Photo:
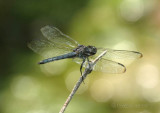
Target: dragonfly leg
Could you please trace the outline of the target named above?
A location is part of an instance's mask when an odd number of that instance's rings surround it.
[[[90,62],[88,56],[87,58],[88,64]]]
[[[86,59],[87,58],[84,58],[82,63],[80,69],[81,74],[83,83],[85,82],[83,81],[84,79],[82,75],[82,68]]]
[[[87,61],[90,69],[90,66],[91,68],[90,62],[88,57],[87,56]],[[92,71],[92,70],[91,69],[91,71]],[[91,72],[90,71],[90,73],[91,73]]]
[[[82,74],[82,68],[86,59],[84,58],[80,68],[81,76]]]

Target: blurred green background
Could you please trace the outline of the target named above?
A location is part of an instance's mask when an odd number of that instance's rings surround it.
[[[80,66],[76,64],[69,59],[47,64],[42,66],[36,64],[37,62],[43,59],[41,56],[35,53],[27,47],[27,43],[31,40],[41,36],[40,28],[46,25],[52,25],[58,28],[66,34],[70,36],[81,44],[90,45],[94,45],[98,47],[105,47],[115,49],[133,50],[142,52],[144,56],[143,58],[132,63],[131,65],[127,66],[127,73],[114,75],[97,72],[92,72],[81,86],[76,95],[74,96],[65,113],[160,113],[160,30],[160,0],[78,0],[13,0],[4,0],[0,2],[0,44],[0,51],[1,49],[0,62],[0,113],[58,113],[74,85],[80,76],[79,68]]]

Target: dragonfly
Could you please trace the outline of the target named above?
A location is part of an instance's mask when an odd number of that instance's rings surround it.
[[[107,73],[114,74],[124,73],[126,71],[126,67],[121,63],[117,61],[119,61],[119,59],[124,60],[131,59],[133,60],[141,58],[143,56],[142,53],[135,51],[121,50],[117,50],[106,48],[96,48],[98,47],[87,45],[89,46],[82,45],[80,44],[76,41],[60,31],[60,30],[55,27],[48,25],[41,28],[41,31],[43,35],[43,37],[31,41],[27,46],[35,52],[41,55],[47,59],[45,59],[37,63],[40,64],[44,64],[55,61],[59,60],[72,58],[74,62],[75,62],[81,65],[80,68],[81,76],[82,74],[82,67],[86,67],[86,66],[91,60],[95,59],[98,55],[104,51],[107,51],[105,55],[97,62],[93,68],[94,71],[98,71]]]

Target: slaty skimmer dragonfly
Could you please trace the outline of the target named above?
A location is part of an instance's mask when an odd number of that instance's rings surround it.
[[[46,59],[43,60],[39,62],[39,64],[43,64],[58,60],[69,58],[72,58],[75,63],[81,64],[80,71],[82,75],[82,69],[83,65],[85,67],[88,62],[93,59],[101,53],[106,50],[107,50],[106,54],[97,62],[93,69],[93,70],[98,71],[100,71],[108,73],[115,73],[115,74],[119,73],[123,73],[126,71],[126,67],[121,63],[119,63],[117,59],[121,59],[125,60],[126,59],[130,59],[134,60],[142,57],[142,55],[141,53],[136,51],[120,50],[115,50],[107,48],[97,48],[94,46],[86,46],[79,44],[79,43],[68,36],[64,34],[58,29],[56,27],[48,26],[48,25],[40,29],[43,35],[43,37],[37,40],[34,40],[29,43],[28,46],[31,49],[35,52],[40,54],[46,58]]]

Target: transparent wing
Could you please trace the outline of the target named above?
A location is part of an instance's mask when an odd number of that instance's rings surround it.
[[[40,39],[36,39],[32,41],[28,44],[28,47],[34,51],[35,52],[41,55],[46,58],[57,56],[67,53],[71,52],[72,50],[68,48],[60,47],[58,47],[60,46],[54,43],[51,43],[51,42],[44,38],[38,38]]]
[[[74,63],[75,61],[76,63],[81,65],[83,61],[83,59],[76,57],[72,59]],[[85,61],[83,66],[86,67],[87,63],[87,61]]]
[[[132,62],[137,59],[141,58],[143,55],[139,52],[134,51],[122,50],[116,50],[105,48],[98,48],[97,51],[96,55],[90,57],[95,58],[96,57],[105,50],[107,50],[107,53],[102,57],[105,59],[107,59],[113,61],[119,62],[126,65],[130,64]]]
[[[60,55],[71,52],[75,48],[79,45],[77,42],[68,36],[62,33],[61,31],[54,27],[48,26],[44,26],[46,27],[41,28],[41,31],[44,37],[30,41],[32,42],[28,44],[28,47],[34,51],[35,52],[41,55],[46,58],[51,57],[57,56]]]
[[[58,47],[61,46],[59,47],[71,48],[75,48],[79,45],[77,41],[74,40],[68,36],[64,34],[58,29],[55,27],[53,27],[48,25],[46,26],[42,28],[41,27],[41,31],[43,35],[43,36],[53,43],[56,43]]]
[[[114,74],[124,73],[126,70],[125,66],[123,64],[109,60],[105,59],[103,59],[103,58],[99,60],[96,64],[93,69],[94,71],[98,71],[107,73]]]
[[[114,60],[119,59],[137,59],[142,57],[143,55],[139,52],[134,51],[122,50],[115,50],[107,48],[98,48],[96,56],[97,55],[98,55],[104,51],[105,50],[107,50],[107,53],[102,57],[104,58],[113,60],[111,59],[116,59]]]
[[[123,64],[109,60],[101,58],[96,64],[93,69],[95,71],[103,72],[111,74],[115,74],[124,73],[126,70],[125,66]],[[83,60],[79,58],[74,58],[73,61],[79,64],[81,64]],[[87,66],[87,62],[86,60],[83,66],[86,67]]]

